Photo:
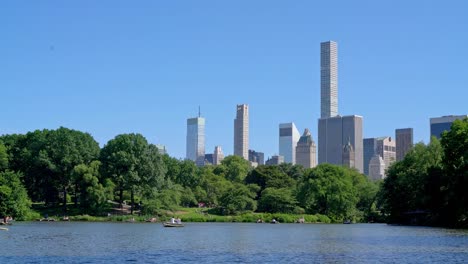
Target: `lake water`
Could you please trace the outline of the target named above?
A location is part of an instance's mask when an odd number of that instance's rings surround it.
[[[193,263],[432,263],[468,263],[468,231],[437,228],[391,226],[383,224],[280,224],[216,223],[188,223],[182,228],[164,228],[161,224],[145,223],[86,223],[64,222],[17,222],[6,231],[0,231],[0,263]]]

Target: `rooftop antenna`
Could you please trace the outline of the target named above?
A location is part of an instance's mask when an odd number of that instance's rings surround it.
[[[201,116],[200,104],[199,106],[198,117],[202,117]]]

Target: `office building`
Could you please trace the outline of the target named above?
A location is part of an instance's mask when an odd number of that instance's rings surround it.
[[[449,131],[453,122],[456,120],[461,120],[468,117],[468,115],[462,115],[454,116],[456,115],[451,115],[449,116],[445,116],[433,118],[430,118],[430,131],[431,139],[433,135],[434,136],[438,139],[440,139],[443,132],[445,131]]]
[[[248,160],[249,136],[249,112],[248,105],[244,104],[240,104],[242,105],[237,105],[236,117],[234,121],[234,155],[240,156],[247,160]]]
[[[279,155],[284,156],[284,162],[289,163],[296,164],[296,147],[300,137],[300,134],[297,129],[294,123],[283,123],[279,125]]]
[[[411,128],[405,128],[401,129],[396,129],[395,131],[396,139],[395,137],[396,145],[396,160],[399,161],[403,160],[404,156],[409,152],[413,145],[413,129]]]
[[[249,159],[247,159],[251,162],[256,163],[259,165],[263,165],[265,164],[264,159],[264,153],[262,152],[257,152],[254,150],[249,150]]]
[[[385,178],[385,163],[381,156],[377,154],[374,154],[369,163],[369,167],[368,169],[369,173],[368,175],[370,180],[380,180]]]
[[[321,59],[320,57],[321,72],[320,76],[321,82],[321,118],[325,118],[332,117],[338,115],[338,64],[337,43],[332,41],[321,42]]]
[[[363,117],[355,115],[348,116],[338,116],[327,118],[320,118],[318,124],[318,164],[327,163],[338,165],[343,165],[343,154],[344,146],[349,142],[354,152],[354,166],[359,172],[363,173],[363,140],[362,135]]]
[[[312,138],[310,131],[306,127],[303,134],[300,138],[297,144],[296,149],[296,164],[302,165],[305,168],[311,168],[316,167],[316,145]]]
[[[213,157],[213,165],[220,165],[222,160],[224,159],[224,155],[222,151],[221,146],[216,146],[214,150]]]
[[[205,119],[199,116],[199,117],[187,119],[187,126],[186,149],[186,158],[195,162],[199,166],[203,166],[205,158]]]
[[[370,176],[369,167],[370,162],[372,158],[375,154],[379,155],[384,161],[385,165],[385,170],[394,162],[396,161],[396,142],[390,137],[379,137],[377,138],[368,138],[364,139],[364,174]]]
[[[278,164],[284,163],[284,157],[280,155],[273,155],[272,157],[268,159],[265,163],[267,165],[280,165]]]

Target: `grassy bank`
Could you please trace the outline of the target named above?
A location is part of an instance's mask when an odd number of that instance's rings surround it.
[[[67,215],[70,221],[114,222],[127,222],[132,221],[139,222],[143,222],[154,217],[159,222],[167,221],[172,217],[180,218],[184,222],[249,222],[253,223],[260,219],[267,223],[275,219],[281,223],[294,223],[303,218],[305,223],[331,223],[331,219],[324,215],[291,214],[271,213],[247,213],[239,215],[223,215],[217,214],[215,210],[203,208],[179,208],[176,210],[159,210],[156,215],[121,214],[123,215],[107,213],[101,216],[83,214],[71,205],[69,208]],[[34,212],[28,220],[33,221],[43,218],[46,214],[49,219],[52,218],[58,221],[62,219],[63,215],[61,207],[46,207],[37,204],[32,207]]]

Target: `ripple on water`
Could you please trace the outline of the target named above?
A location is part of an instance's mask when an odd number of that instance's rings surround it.
[[[186,227],[179,229],[167,229],[158,224],[79,223],[18,223],[0,237],[0,263],[432,263],[468,263],[468,232],[436,228],[398,227],[377,224],[335,225],[305,225],[283,224],[279,225],[230,223],[203,223],[197,224],[187,223]]]

